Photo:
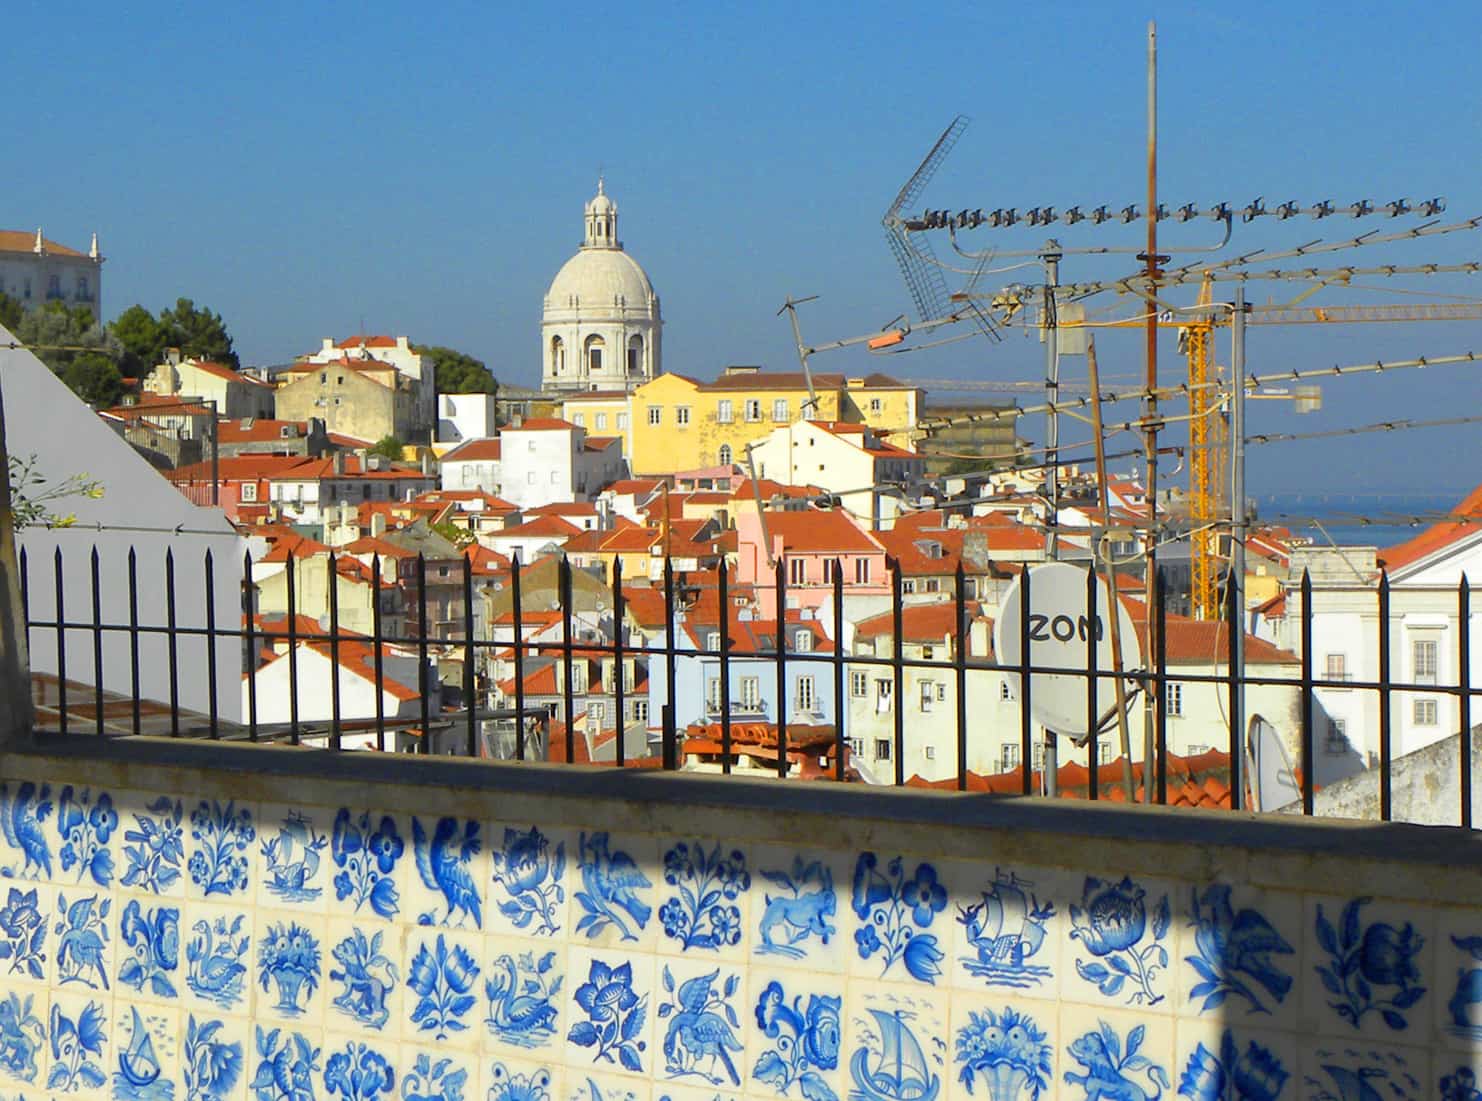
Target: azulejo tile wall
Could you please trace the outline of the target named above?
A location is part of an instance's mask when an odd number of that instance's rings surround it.
[[[640,832],[621,822],[517,818],[468,815],[469,800],[401,799],[423,813],[368,804],[246,800],[102,786],[62,775],[0,782],[0,1100],[159,1101],[706,1101],[744,1097],[796,1101],[1148,1101],[1176,1095],[1192,1100],[1477,1101],[1482,1045],[1482,909],[1367,894],[1322,894],[1221,880],[1197,881],[995,857],[991,835],[972,861],[891,846],[891,830],[837,825],[823,845],[742,840],[708,833]]]

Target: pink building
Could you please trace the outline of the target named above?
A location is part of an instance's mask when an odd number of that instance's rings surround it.
[[[841,510],[743,512],[736,517],[737,543],[737,582],[744,585],[755,584],[762,618],[776,618],[775,579],[768,561],[767,547],[769,540],[773,559],[783,561],[788,600],[793,608],[832,608],[835,558],[840,562],[845,597],[888,597],[891,589],[884,548],[874,535]]]

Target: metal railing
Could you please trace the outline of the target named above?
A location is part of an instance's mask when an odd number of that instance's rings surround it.
[[[864,671],[890,684],[890,782],[907,784],[907,670],[929,670],[951,679],[954,700],[936,701],[920,721],[954,726],[956,789],[970,789],[969,744],[978,732],[968,707],[969,674],[992,672],[1014,678],[1018,717],[1017,790],[1027,796],[1053,780],[1053,767],[1036,780],[1035,681],[1042,673],[1081,678],[1088,687],[1118,678],[1149,703],[1139,794],[1146,802],[1167,803],[1170,775],[1168,720],[1188,715],[1187,686],[1207,683],[1223,695],[1223,715],[1247,715],[1243,693],[1254,687],[1287,687],[1297,694],[1293,785],[1302,814],[1314,814],[1318,733],[1321,689],[1378,694],[1377,775],[1379,818],[1393,818],[1395,693],[1457,699],[1460,825],[1472,826],[1472,696],[1469,582],[1463,577],[1455,591],[1455,682],[1392,680],[1391,582],[1381,571],[1375,589],[1378,679],[1318,677],[1313,669],[1313,582],[1302,575],[1297,676],[1255,675],[1233,661],[1237,632],[1223,630],[1223,653],[1210,653],[1207,670],[1168,667],[1166,587],[1156,582],[1151,620],[1153,651],[1144,666],[1118,672],[1097,666],[1097,646],[1088,646],[1085,666],[1065,667],[1032,664],[1029,615],[1020,616],[1018,663],[970,654],[967,576],[959,563],[951,596],[957,635],[945,660],[906,656],[904,646],[892,643],[887,654],[845,652],[846,589],[841,561],[833,560],[830,602],[814,611],[835,645],[829,650],[789,650],[784,638],[789,586],[780,558],[770,579],[779,625],[772,649],[737,651],[730,630],[721,629],[716,647],[681,646],[675,637],[684,598],[712,589],[721,623],[730,623],[732,583],[725,568],[680,574],[665,560],[662,588],[666,624],[661,645],[638,642],[624,626],[627,595],[620,558],[609,569],[611,636],[599,641],[573,639],[573,567],[564,556],[557,563],[561,637],[539,642],[527,637],[522,589],[532,568],[514,560],[508,572],[478,583],[468,556],[461,557],[462,634],[437,638],[429,628],[427,560],[419,554],[412,571],[394,575],[408,602],[402,633],[385,631],[386,601],[372,598],[369,635],[343,629],[339,605],[339,566],[351,556],[330,554],[325,559],[328,606],[324,624],[309,632],[300,627],[299,575],[306,559],[290,559],[285,569],[286,608],[242,617],[231,627],[217,622],[217,568],[209,549],[201,562],[206,600],[201,617],[181,616],[174,551],[163,552],[162,623],[140,620],[139,558],[132,547],[126,555],[127,622],[103,617],[103,563],[96,547],[88,558],[88,592],[75,594],[59,546],[46,569],[20,553],[21,592],[31,653],[54,660],[55,684],[37,733],[91,730],[100,736],[163,735],[345,748],[346,735],[365,735],[364,747],[388,751],[388,734],[409,733],[423,753],[433,745],[470,756],[494,756],[485,722],[513,727],[513,760],[532,759],[560,721],[565,761],[577,761],[578,695],[573,667],[586,654],[612,658],[614,675],[602,681],[615,706],[613,764],[679,769],[684,740],[678,722],[677,673],[681,661],[714,659],[721,700],[732,700],[736,665],[765,680],[774,671],[773,744],[737,741],[732,728],[768,712],[766,699],[752,709],[713,708],[703,694],[685,702],[700,721],[719,725],[720,772],[730,774],[740,754],[775,756],[775,773],[787,778],[801,754],[816,754],[836,781],[852,780],[851,745],[867,737],[843,719],[852,693],[851,674]],[[330,676],[330,714],[323,720],[302,717],[300,643],[324,646],[335,670],[346,645],[370,646],[375,701],[374,716],[344,718],[340,676]],[[830,673],[834,737],[820,754],[815,731],[805,744],[790,745],[788,673],[805,666]],[[637,681],[623,670],[626,659],[643,659],[664,674],[656,750],[642,762],[628,760],[626,705]],[[260,722],[260,656],[281,642],[288,673],[288,721]],[[1099,743],[1115,717],[1097,711],[1101,691],[1086,689],[1086,726],[1098,735],[1076,742],[1087,755],[1086,796],[1093,801],[1107,794]],[[221,714],[218,658],[224,645],[243,654],[244,722],[228,722]],[[386,714],[387,656],[416,657],[416,714]],[[207,706],[202,714],[181,707],[180,655],[187,644],[204,648]],[[151,637],[165,639],[167,698],[156,703],[141,695],[140,640]],[[1249,752],[1245,732],[1226,723],[1230,808],[1245,809]],[[476,630],[476,600],[503,589],[508,591],[510,640]],[[541,657],[554,657],[560,670],[553,706],[530,706],[526,672]],[[127,639],[128,693],[105,693],[104,638]],[[433,658],[462,672],[461,705],[434,710]],[[481,667],[497,656],[512,666],[513,707],[481,704],[495,681]],[[929,603],[903,600],[901,564],[890,559],[891,639],[902,639],[906,611]],[[68,659],[78,635],[91,642],[88,684]],[[53,590],[54,615],[33,618],[32,599],[39,584]],[[1096,622],[1097,574],[1087,571],[1086,620]],[[1029,608],[1033,573],[1024,570],[1020,607]],[[1233,593],[1226,594],[1224,623],[1238,622]],[[1055,737],[1045,731],[1044,760],[1053,763]],[[249,552],[242,561],[242,578],[252,579],[255,564]],[[372,579],[385,576],[377,554],[368,563]],[[1169,684],[1185,686],[1170,712]],[[68,614],[80,602],[89,607],[83,619]],[[281,615],[282,627],[263,625]]]

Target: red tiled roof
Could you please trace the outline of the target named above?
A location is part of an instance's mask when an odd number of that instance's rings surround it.
[[[1184,757],[1170,754],[1167,761],[1168,805],[1228,810],[1232,803],[1229,782],[1229,754],[1212,750],[1203,754]],[[1022,767],[990,776],[967,772],[967,791],[1013,795],[1022,793]],[[1084,799],[1088,797],[1090,773],[1085,766],[1070,762],[1057,770],[1058,793],[1061,798]],[[1115,761],[1099,765],[1097,772],[1099,798],[1111,802],[1126,802],[1121,757]],[[958,785],[955,778],[927,782],[918,775],[907,780],[907,786],[954,791]],[[1132,766],[1134,781],[1140,787],[1143,774],[1143,762],[1135,761]],[[1031,792],[1041,791],[1041,772],[1031,773]]]
[[[338,342],[335,346],[340,349],[361,348],[393,348],[397,346],[396,338],[386,335],[353,335]]]
[[[248,454],[221,457],[218,461],[219,480],[223,483],[238,481],[256,481],[268,479],[302,461],[302,456],[259,454]],[[212,478],[212,463],[208,460],[180,467],[166,474],[173,483],[210,482]]]
[[[21,253],[33,253],[35,241],[35,232],[0,230],[0,252]],[[75,257],[85,257],[87,254],[50,240],[43,236],[43,246],[49,252],[56,255]]]
[[[557,516],[544,515],[498,532],[492,535],[502,538],[506,537],[573,536],[579,533],[580,529]]]
[[[558,418],[527,418],[518,426],[510,426],[503,430],[507,432],[526,431],[574,430],[578,427],[571,422]]]
[[[587,436],[583,442],[583,448],[588,451],[601,451],[613,446],[620,445],[622,441],[622,437],[601,437]]]
[[[1412,538],[1380,552],[1378,559],[1380,565],[1392,572],[1414,563],[1468,537],[1482,532],[1482,524],[1447,520],[1435,524]],[[1482,486],[1478,486],[1451,511],[1453,515],[1482,518]]]
[[[568,515],[587,516],[596,516],[596,505],[589,501],[567,501],[565,502],[552,502],[524,510],[526,515],[533,516],[553,515],[562,516]]]
[[[872,553],[881,551],[879,544],[842,511],[818,510],[800,511],[768,511],[765,515],[765,530],[774,543],[780,537],[786,551],[805,553],[809,552],[842,553]]]
[[[902,629],[906,642],[933,642],[957,636],[955,599],[921,604],[908,604],[902,608]],[[889,611],[860,621],[856,625],[856,637],[862,639],[893,636],[894,628],[893,612]],[[966,608],[970,619],[977,613],[979,607],[976,601],[967,601]]]
[[[476,462],[497,461],[501,459],[501,441],[497,438],[467,440],[451,451],[443,455],[441,459],[442,463],[471,461]]]

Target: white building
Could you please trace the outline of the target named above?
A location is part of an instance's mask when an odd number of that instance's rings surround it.
[[[497,438],[469,439],[444,455],[440,461],[440,488],[444,490],[468,490],[479,489],[492,495],[502,495],[501,482],[502,476],[501,465],[502,441]]]
[[[925,458],[885,441],[866,425],[805,420],[776,427],[750,451],[758,476],[790,485],[815,485],[839,497],[843,508],[874,529],[889,525],[906,504],[904,496],[886,489],[891,483],[916,482],[925,476]]]
[[[500,496],[524,510],[555,502],[585,500],[623,475],[622,440],[611,437],[588,437],[584,429],[569,422],[553,418],[534,418],[503,430],[500,439]]]
[[[335,666],[331,658],[331,643],[324,639],[300,640],[297,645],[296,670],[291,670],[286,648],[255,670],[256,716],[259,724],[288,724],[291,720],[291,676],[297,675],[298,722],[326,727],[333,717]],[[339,717],[343,724],[364,724],[377,718],[375,653],[371,642],[343,637],[337,643],[339,666]],[[419,717],[421,709],[417,660],[383,644],[382,649],[381,712],[387,721]],[[343,749],[366,749],[376,747],[375,730],[363,730],[342,734]],[[389,731],[384,742],[388,750],[409,748],[406,737]],[[241,677],[242,713],[247,714],[249,704],[249,678]],[[437,685],[436,675],[429,676],[429,685]],[[433,704],[430,709],[436,712],[441,704]]]
[[[101,319],[101,271],[104,259],[99,250],[97,234],[93,234],[89,251],[84,253],[45,238],[39,226],[34,233],[0,230],[0,290],[27,308],[36,308],[54,300],[71,307],[87,307],[96,319]]]
[[[545,296],[541,333],[542,389],[548,392],[607,390],[628,391],[662,373],[660,300],[643,268],[625,252],[617,232],[617,207],[606,194],[600,179],[597,194],[585,207],[585,234],[581,249],[558,271]]]
[[[164,362],[156,366],[141,384],[145,392],[164,397],[214,403],[215,416],[231,419],[257,418],[273,419],[275,411],[275,386],[219,363],[182,357],[173,349]]]
[[[439,394],[437,398],[438,411],[435,442],[455,444],[470,440],[492,437],[497,433],[496,395],[489,393],[469,393],[465,394]]]

